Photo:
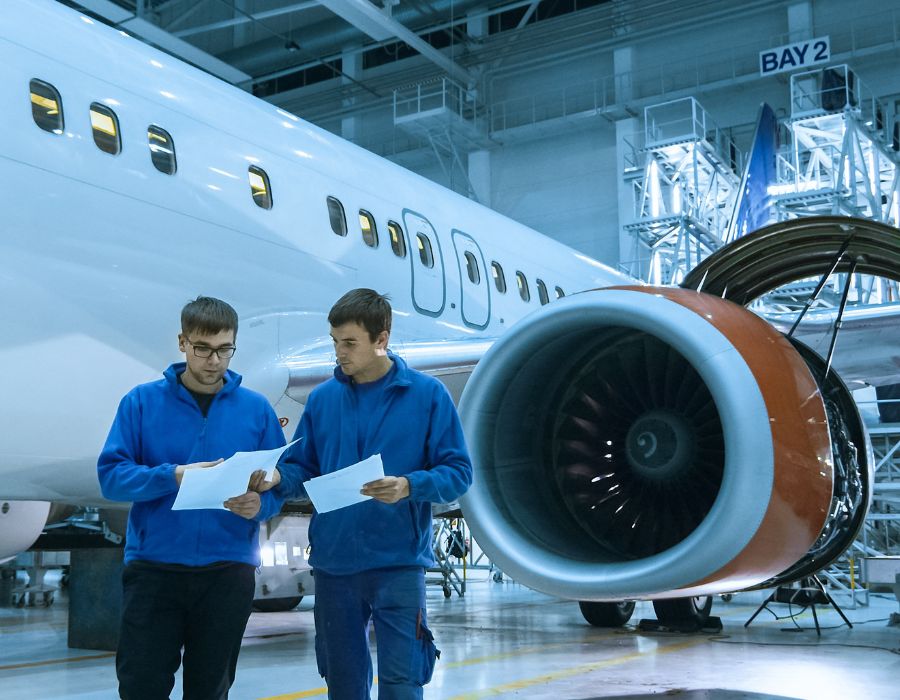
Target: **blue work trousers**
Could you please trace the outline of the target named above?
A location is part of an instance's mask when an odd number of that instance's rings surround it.
[[[327,682],[329,700],[369,700],[373,677],[373,670],[368,641],[369,622],[374,624],[377,655],[379,700],[410,700],[423,698],[423,686],[430,681],[438,652],[426,623],[424,570],[420,566],[371,570],[351,575],[330,575],[320,570],[315,571],[315,602],[314,611],[316,634],[315,644],[318,669]]]

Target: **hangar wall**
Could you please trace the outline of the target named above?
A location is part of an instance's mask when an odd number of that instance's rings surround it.
[[[437,149],[394,125],[391,95],[394,87],[428,80],[429,62],[418,55],[364,71],[349,52],[343,67],[381,94],[377,99],[364,94],[336,91],[333,80],[306,88],[280,104],[310,120],[461,193],[477,196],[485,205],[612,265],[628,259],[631,240],[622,227],[632,219],[632,196],[621,169],[642,141],[644,108],[674,99],[692,96],[741,149],[748,148],[759,104],[766,100],[781,118],[790,114],[789,72],[762,78],[759,74],[759,52],[805,38],[829,35],[833,64],[848,63],[873,93],[884,99],[890,120],[897,110],[894,98],[900,94],[900,11],[877,0],[861,0],[850,5],[840,0],[749,0],[700,5],[653,3],[660,16],[641,14],[642,2],[617,1],[573,13],[490,36],[470,51],[485,51],[485,61],[469,65],[479,77],[471,95],[479,105],[483,143],[458,138],[453,152]],[[484,23],[469,22],[469,37],[485,33]],[[447,52],[465,63],[466,50],[459,45]]]
[[[616,150],[627,146],[616,142],[615,121],[596,116],[587,127],[565,128],[527,143],[511,143],[491,152],[492,184],[490,206],[609,264],[628,259],[628,238],[618,232],[631,216],[617,196],[617,184],[622,174],[616,167]],[[634,118],[624,132],[643,129],[643,107],[685,95],[693,95],[721,127],[729,129],[740,148],[747,148],[759,104],[767,100],[781,117],[789,112],[789,73],[763,78],[758,77],[758,50],[791,42],[788,6],[749,11],[736,11],[738,22],[724,17],[708,23],[698,23],[635,42],[631,50]],[[581,58],[535,70],[528,75],[494,80],[497,95],[513,95],[528,89],[537,98],[544,92],[548,98],[562,86],[575,86],[592,78],[606,78],[602,71],[611,67],[611,51],[604,57]],[[831,49],[840,62],[848,61],[879,96],[900,90],[895,54],[888,61],[882,53],[854,56]],[[839,2],[794,3],[792,7],[805,6],[811,9],[813,32],[798,31],[798,35],[820,36],[846,20],[847,5]],[[870,13],[872,25],[888,14],[878,2],[861,2],[852,8],[856,19],[854,29],[862,32],[869,23],[862,20]],[[677,89],[665,95],[661,90],[673,73],[672,83],[696,81],[694,90]],[[734,65],[735,79],[722,79],[718,76],[729,72],[728,62]],[[631,144],[641,140],[631,136]]]

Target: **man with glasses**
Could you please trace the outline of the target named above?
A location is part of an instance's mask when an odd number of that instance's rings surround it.
[[[250,613],[255,586],[255,568],[259,565],[258,522],[277,513],[281,502],[270,493],[249,492],[225,502],[227,509],[171,510],[185,470],[214,466],[237,452],[272,449],[284,445],[284,436],[276,416],[265,397],[241,386],[241,376],[227,368],[234,353],[239,318],[233,308],[221,300],[202,296],[184,306],[178,343],[186,362],[170,365],[162,379],[135,387],[123,398],[97,465],[102,494],[111,500],[132,502],[126,537],[122,619],[116,665],[121,699],[168,699],[183,655],[183,697],[208,700],[225,699],[234,680],[241,639]]]

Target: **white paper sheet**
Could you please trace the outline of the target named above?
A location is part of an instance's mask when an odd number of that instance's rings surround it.
[[[257,470],[265,470],[267,480],[271,480],[274,475],[274,469],[283,453],[299,441],[299,439],[283,447],[273,449],[250,452],[239,452],[215,467],[192,469],[183,472],[181,486],[171,510],[208,509],[224,509],[223,502],[227,499],[245,494],[251,474]]]
[[[305,489],[318,513],[324,513],[371,499],[371,497],[363,495],[359,492],[364,484],[384,478],[383,464],[379,453],[351,466],[308,480],[304,484]]]

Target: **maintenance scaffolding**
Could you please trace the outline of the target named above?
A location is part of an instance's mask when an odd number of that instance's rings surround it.
[[[643,163],[633,181],[634,221],[624,227],[634,238],[633,250],[627,272],[652,284],[676,284],[704,258],[722,246],[737,196],[742,157],[730,136],[715,123],[705,109],[693,98],[685,98],[644,108],[643,147],[636,150]]]

